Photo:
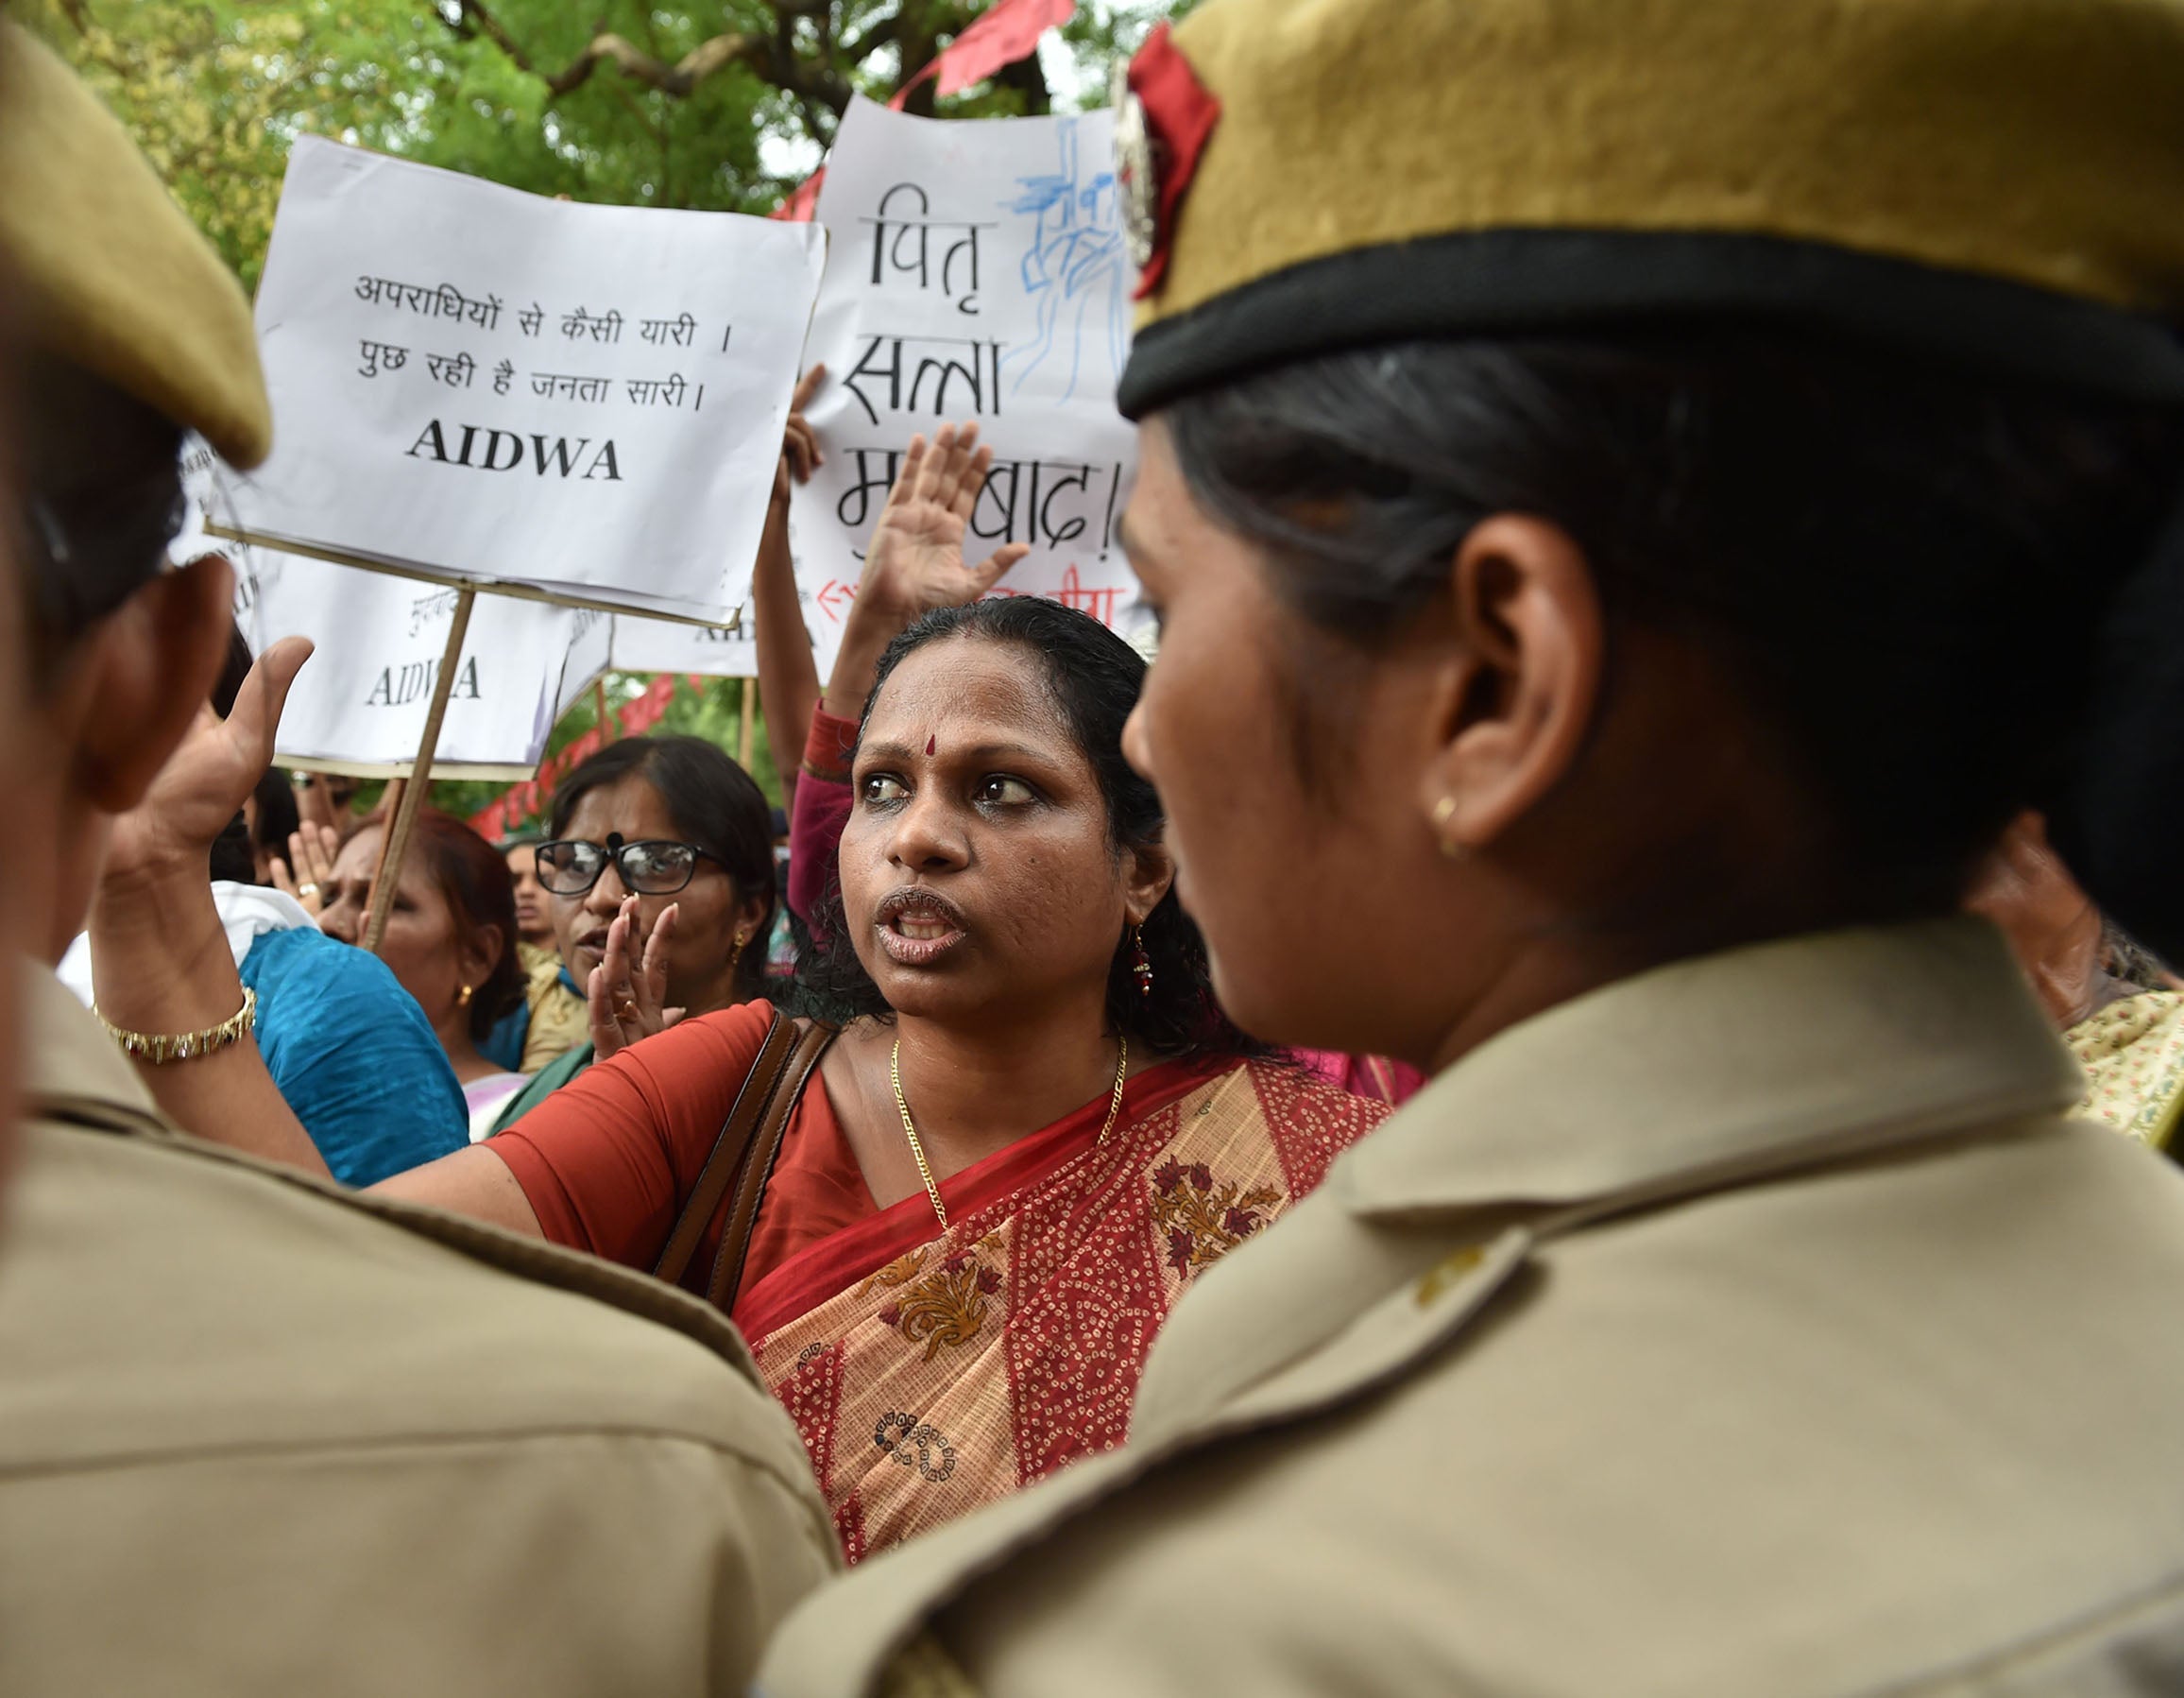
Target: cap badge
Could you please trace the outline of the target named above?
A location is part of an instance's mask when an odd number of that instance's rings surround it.
[[[1180,206],[1220,115],[1220,103],[1207,92],[1172,41],[1165,22],[1152,31],[1136,56],[1118,75],[1114,90],[1116,176],[1124,228],[1131,255],[1139,271],[1135,296],[1141,299],[1158,289],[1164,278]]]
[[[1132,265],[1141,272],[1153,258],[1158,232],[1158,167],[1153,139],[1147,126],[1143,102],[1130,87],[1128,64],[1117,64],[1113,78],[1115,169],[1125,239]]]

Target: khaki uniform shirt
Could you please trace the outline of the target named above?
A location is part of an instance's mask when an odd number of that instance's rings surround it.
[[[835,1564],[832,1532],[792,1424],[760,1388],[740,1339],[713,1312],[640,1276],[434,1211],[367,1199],[184,1139],[162,1123],[128,1063],[50,975],[29,986],[32,1117],[0,1221],[0,1690],[11,1694],[689,1694],[739,1692],[772,1625]]]
[[[1797,1698],[1858,1694],[2120,1694],[2184,1691],[2184,1174],[2109,1130],[2062,1118],[2081,1081],[1990,929],[1958,920],[1788,941],[1672,967],[1571,1002],[1483,1044],[1338,1162],[1322,1190],[1209,1273],[1179,1307],[1150,1358],[1128,1446],[869,1563],[806,1603],[774,1643],[759,1685],[772,1698],[887,1690],[1009,1694],[1492,1694]]]
[[[589,1041],[589,1014],[585,1000],[562,984],[563,962],[557,950],[520,942],[518,952],[524,971],[530,1018],[519,1072],[532,1075],[578,1045]]]

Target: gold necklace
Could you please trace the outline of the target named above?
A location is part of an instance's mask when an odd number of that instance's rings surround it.
[[[930,1167],[900,1085],[899,1074],[899,1035],[891,1049],[890,1071],[891,1083],[908,1142],[942,1231],[947,1230],[948,1221],[938,1186]],[[1118,1063],[1107,1113],[1094,1147],[1103,1147],[1114,1125],[1124,1090],[1128,1055],[1127,1037],[1120,1037]]]

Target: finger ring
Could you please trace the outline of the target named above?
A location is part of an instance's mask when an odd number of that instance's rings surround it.
[[[320,885],[315,882],[305,882],[297,886],[298,897],[308,900],[316,898],[320,892]]]

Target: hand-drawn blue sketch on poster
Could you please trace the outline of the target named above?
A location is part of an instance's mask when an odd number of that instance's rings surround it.
[[[1001,362],[1012,394],[1021,394],[1033,376],[1041,376],[1041,390],[1054,400],[1075,400],[1081,381],[1092,393],[1113,393],[1130,347],[1129,297],[1132,284],[1112,168],[1087,168],[1081,157],[1080,123],[1065,119],[1054,128],[1060,164],[1054,173],[1019,178],[1020,194],[1002,205],[1005,212],[1033,219],[1032,234],[1019,268],[1023,290],[1036,309],[1036,338],[1006,354]]]
[[[805,414],[822,440],[823,463],[793,497],[791,524],[798,589],[819,669],[829,669],[862,574],[869,539],[912,437],[972,423],[995,457],[967,525],[976,555],[1014,542],[1031,547],[993,593],[1051,596],[1129,636],[1149,621],[1115,534],[1135,471],[1135,430],[1116,409],[1116,387],[1130,349],[1131,271],[1111,166],[1112,118],[1105,111],[958,123],[913,117],[857,98],[843,119],[816,209],[833,245],[803,364],[828,369]]]

